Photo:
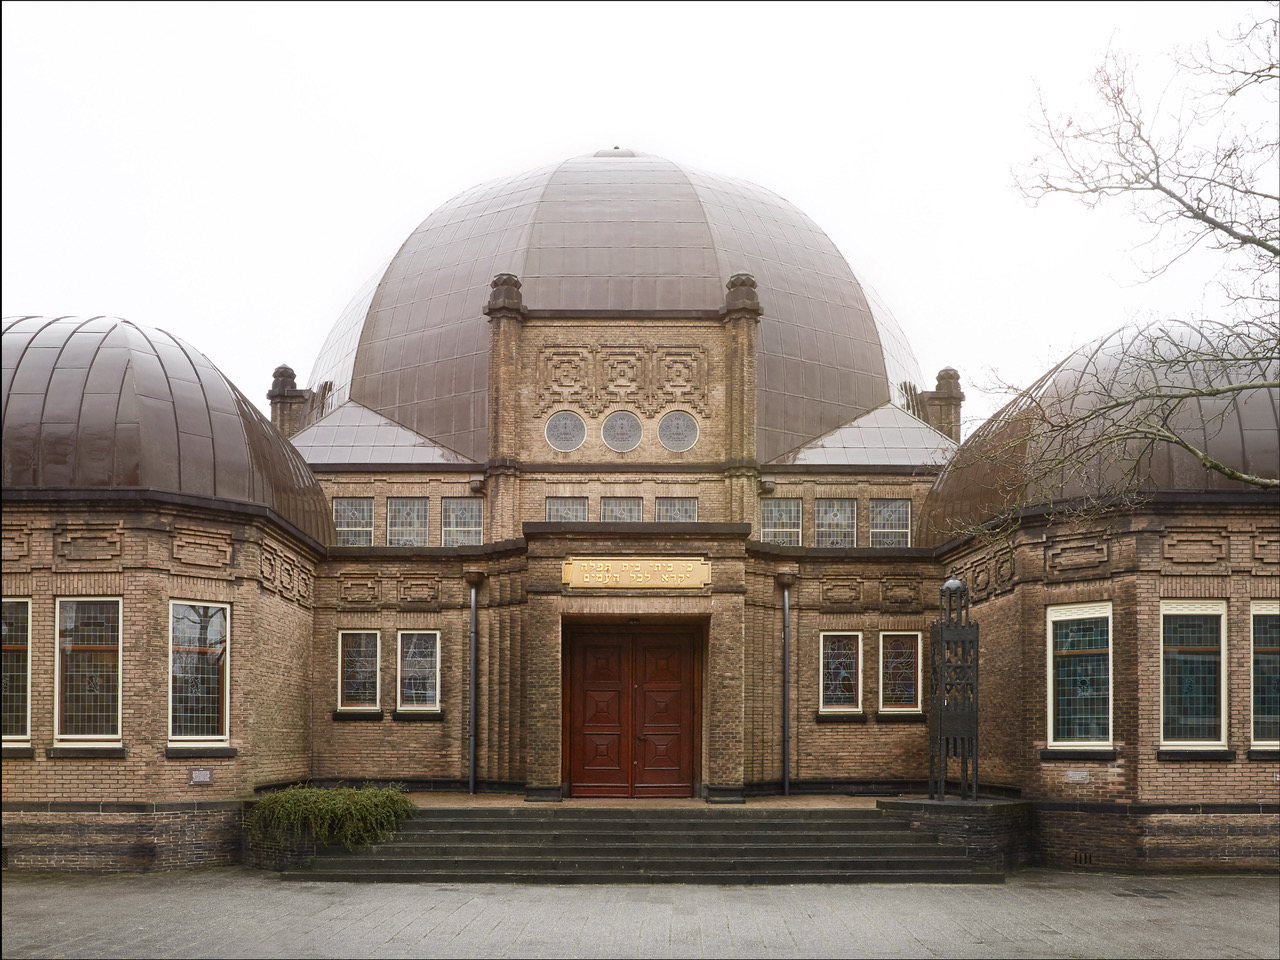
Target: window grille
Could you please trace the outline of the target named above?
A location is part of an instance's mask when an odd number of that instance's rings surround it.
[[[171,667],[170,738],[218,739],[227,737],[225,714],[228,623],[228,607],[220,605],[203,605],[175,602],[170,605]]]
[[[545,503],[545,519],[549,522],[585,522],[588,518],[588,499],[584,497],[547,497]]]
[[[643,515],[643,499],[638,497],[602,497],[601,502],[601,522],[641,522]]]
[[[30,670],[29,647],[29,600],[3,600],[3,616],[0,620],[0,644],[2,648],[2,672],[3,686],[0,692],[3,738],[29,738],[29,684]]]
[[[483,499],[478,497],[464,497],[460,498],[443,498],[442,503],[442,546],[480,545],[483,540]]]
[[[1051,620],[1052,667],[1052,741],[1057,742],[1110,742],[1109,620],[1107,616]]]
[[[921,634],[912,633],[908,634],[881,634],[881,708],[888,710],[920,710],[920,675],[919,652],[921,644]]]
[[[856,499],[830,499],[820,498],[815,501],[815,547],[856,547]]]
[[[870,546],[877,548],[897,548],[910,546],[911,500],[873,499],[870,503]]]
[[[1280,739],[1280,612],[1260,612],[1255,608],[1252,618],[1253,646],[1252,684],[1253,692],[1253,726],[1252,739],[1254,743],[1277,743]]]
[[[1222,743],[1221,708],[1222,651],[1221,644],[1221,615],[1215,614],[1164,612],[1162,617],[1163,673],[1163,739],[1167,742],[1198,741]]]
[[[761,510],[761,540],[788,546],[801,546],[801,499],[768,498],[760,500]]]
[[[333,499],[333,517],[338,546],[371,546],[373,542],[374,506],[373,498],[360,498],[347,497]]]
[[[429,498],[387,498],[387,546],[420,547],[429,546],[428,531]]]
[[[58,660],[58,737],[119,738],[121,606],[119,600],[61,600],[58,604],[59,655]]]
[[[856,633],[830,633],[821,635],[821,709],[860,710],[860,680],[859,665],[861,635]]]
[[[409,632],[399,633],[399,706],[403,709],[420,709],[439,710],[439,689],[438,678],[439,656],[439,632]]]
[[[371,631],[342,631],[339,635],[341,674],[339,708],[356,709],[376,708],[379,704],[379,633]]]
[[[655,518],[657,522],[698,522],[698,499],[694,497],[656,497]]]

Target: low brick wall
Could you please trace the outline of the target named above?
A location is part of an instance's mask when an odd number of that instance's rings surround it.
[[[308,865],[316,852],[316,843],[309,831],[283,836],[266,835],[256,838],[247,828],[244,832],[243,864],[258,869],[279,871]],[[254,801],[245,802],[245,815],[253,808]]]
[[[1280,804],[1112,804],[1041,801],[1035,804],[1036,863],[1048,866],[1131,870],[1145,872],[1280,872]]]
[[[4,862],[7,869],[76,872],[142,872],[240,863],[242,858],[242,803],[238,801],[194,801],[165,803],[7,802],[2,806]]]
[[[934,832],[943,843],[966,845],[973,862],[992,869],[1009,870],[1031,864],[1032,854],[1033,811],[1031,802],[1010,800],[988,800],[970,801],[954,800],[936,801],[917,799],[877,799],[877,808],[916,827]]]

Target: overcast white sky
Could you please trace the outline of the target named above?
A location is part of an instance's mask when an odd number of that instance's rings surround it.
[[[359,286],[437,205],[476,183],[617,144],[763,185],[795,203],[828,232],[862,279],[880,291],[912,343],[927,380],[945,364],[961,370],[970,415],[992,410],[978,395],[993,374],[1024,385],[1068,351],[1140,314],[1179,314],[1216,308],[1209,258],[1190,261],[1160,282],[1138,285],[1132,250],[1141,239],[1123,208],[1090,212],[1061,197],[1032,209],[1016,194],[1010,169],[1038,152],[1030,120],[1037,86],[1064,112],[1089,101],[1088,78],[1108,46],[1134,54],[1153,100],[1170,74],[1169,51],[1231,29],[1258,3],[753,4],[5,3],[3,7],[3,315],[116,315],[166,330],[195,344],[260,407],[276,363],[290,363],[304,383],[328,329]]]

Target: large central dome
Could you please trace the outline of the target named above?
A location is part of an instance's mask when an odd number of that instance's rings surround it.
[[[903,406],[920,383],[918,366],[894,319],[871,291],[862,286],[830,239],[812,220],[785,200],[758,186],[617,148],[470,188],[431,214],[353,300],[330,333],[312,372],[310,387],[323,397],[322,413],[349,398],[476,461],[486,458],[489,332],[483,310],[494,275],[509,272],[521,278],[526,309],[618,318],[619,323],[639,323],[652,316],[719,310],[724,304],[725,284],[736,272],[754,275],[763,309],[759,334],[758,456],[766,462],[891,400]]]

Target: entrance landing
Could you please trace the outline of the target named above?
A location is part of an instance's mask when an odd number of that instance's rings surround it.
[[[527,804],[522,793],[487,793],[473,794],[440,791],[410,792],[411,799],[417,807],[425,809],[479,809],[512,807],[553,806],[569,809],[595,808],[648,810],[665,809],[703,810],[716,809],[803,810],[875,809],[877,797],[868,796],[826,795],[771,796],[747,799],[745,804],[728,805],[708,804],[703,800],[691,798],[568,798],[557,804]]]

